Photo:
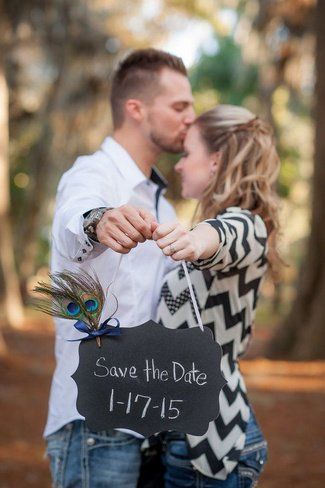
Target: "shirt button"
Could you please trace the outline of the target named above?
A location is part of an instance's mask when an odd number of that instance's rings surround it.
[[[79,257],[77,258],[78,262],[81,262],[83,260],[81,259],[83,258]]]
[[[93,446],[95,443],[95,439],[91,437],[90,437],[86,440],[86,444],[89,446]]]

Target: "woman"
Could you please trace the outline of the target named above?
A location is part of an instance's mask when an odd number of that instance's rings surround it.
[[[279,260],[274,244],[278,228],[277,201],[274,187],[280,165],[269,125],[244,108],[227,105],[220,105],[199,116],[189,131],[184,144],[185,153],[176,166],[182,182],[182,197],[198,199],[198,224],[188,233],[179,223],[159,225],[153,236],[159,247],[176,261],[184,260],[193,262],[188,267],[204,325],[211,328],[223,351],[221,367],[227,382],[220,395],[220,416],[209,425],[207,433],[200,437],[175,433],[166,434],[165,487],[255,487],[266,458],[266,442],[256,421],[247,397],[245,385],[238,364],[238,357],[246,351],[250,339],[261,282],[268,268],[274,273]],[[163,286],[157,319],[167,327],[180,328],[197,326],[184,273],[180,266],[169,274]]]

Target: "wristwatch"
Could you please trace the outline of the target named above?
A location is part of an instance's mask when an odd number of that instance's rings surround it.
[[[89,238],[97,242],[99,242],[97,237],[96,228],[99,222],[106,211],[111,209],[111,207],[102,207],[94,209],[93,209],[83,214],[84,218],[83,226],[84,230],[84,231]]]

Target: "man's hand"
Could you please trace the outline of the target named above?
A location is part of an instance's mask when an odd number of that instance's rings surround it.
[[[107,210],[96,227],[98,241],[104,244],[111,249],[119,253],[124,254],[129,253],[131,249],[136,247],[140,241],[140,243],[152,238],[152,230],[157,224],[156,219],[148,210],[127,205],[116,208]]]

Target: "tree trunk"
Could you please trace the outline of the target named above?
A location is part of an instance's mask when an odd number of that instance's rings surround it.
[[[9,187],[9,173],[8,150],[9,141],[8,120],[8,91],[5,74],[4,61],[0,49],[0,220],[1,224],[0,239],[0,279],[1,305],[5,322],[14,327],[21,327],[23,320],[23,309],[19,287],[19,283],[15,267],[12,236],[9,213],[10,200]]]
[[[18,263],[21,289],[25,299],[27,292],[27,281],[29,277],[35,273],[35,264],[38,248],[38,234],[40,223],[40,219],[48,194],[48,180],[51,173],[51,148],[53,133],[51,119],[56,108],[59,98],[62,85],[68,64],[69,48],[69,25],[70,21],[68,5],[68,0],[65,0],[61,5],[61,27],[64,31],[64,38],[61,45],[55,49],[51,46],[51,52],[56,62],[57,75],[51,86],[47,99],[42,109],[39,110],[38,118],[42,127],[42,131],[36,144],[33,148],[30,156],[33,161],[33,167],[34,185],[26,201],[26,216],[25,221],[20,230],[20,239],[24,244]],[[45,41],[50,44],[50,38]]]
[[[294,359],[320,359],[325,358],[325,215],[325,118],[325,31],[324,27],[325,19],[325,3],[319,0],[316,9],[315,21],[316,25],[316,93],[315,120],[316,124],[312,208],[311,231],[307,248],[307,254],[300,271],[297,294],[290,313],[271,341],[268,353],[269,357],[288,357]]]

